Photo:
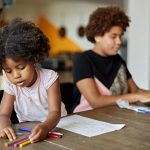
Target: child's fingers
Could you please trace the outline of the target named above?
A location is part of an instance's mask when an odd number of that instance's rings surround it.
[[[16,135],[13,129],[14,128],[8,128],[8,129],[11,134],[13,138],[13,140],[16,139]]]
[[[32,128],[32,131],[29,137],[30,138],[31,138],[35,135],[37,135],[35,134],[39,132],[38,131],[35,127],[33,130]]]
[[[6,135],[11,142],[13,139],[11,134],[7,128],[4,128],[3,131]]]
[[[40,140],[40,134],[38,133],[32,133],[29,137],[29,138],[32,144],[33,143],[34,143]]]
[[[44,128],[43,129],[41,125],[39,125],[35,126],[32,130],[31,135],[30,134],[29,138],[32,144],[33,143],[39,141],[43,139],[47,136],[47,133]]]
[[[0,133],[0,138],[7,138],[7,136],[3,130],[1,130]]]
[[[11,141],[16,138],[16,137],[12,128],[4,128],[3,131],[6,135],[10,141]]]

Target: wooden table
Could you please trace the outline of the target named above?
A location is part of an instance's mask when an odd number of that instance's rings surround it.
[[[40,142],[33,144],[31,144],[21,149],[28,150],[68,150],[121,150],[146,150],[150,149],[150,115],[146,114],[138,113],[134,111],[125,109],[121,109],[116,106],[112,106],[114,107],[108,107],[80,113],[77,113],[80,115],[98,120],[107,122],[111,123],[126,124],[126,125],[123,129],[116,131],[108,133],[93,137],[87,137],[74,133],[61,129],[55,129],[58,131],[63,133],[64,134],[63,138],[59,139],[48,139],[45,141]],[[26,127],[31,127],[36,123],[25,123],[16,125],[14,126],[17,128],[21,126]],[[4,150],[9,148],[3,147],[5,140],[1,139],[0,142],[0,150]],[[16,150],[21,148],[15,148]],[[13,149],[14,148],[10,148],[9,149]]]

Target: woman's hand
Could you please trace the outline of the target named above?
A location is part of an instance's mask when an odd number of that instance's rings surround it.
[[[4,127],[1,131],[0,129],[0,138],[7,138],[11,141],[15,139],[16,139],[16,137],[14,129],[10,126],[9,126],[5,128]]]
[[[150,102],[150,91],[143,91],[139,93],[141,98],[138,100],[142,103],[146,103]]]
[[[33,143],[34,143],[38,141],[43,140],[46,138],[49,131],[48,127],[42,123],[37,125],[32,129],[32,131],[29,137],[29,138],[32,144]]]
[[[138,100],[142,103],[149,103],[150,102],[150,98],[146,98],[148,99],[144,99]]]

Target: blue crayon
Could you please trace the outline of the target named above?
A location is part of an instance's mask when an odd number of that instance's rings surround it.
[[[18,130],[22,131],[31,132],[32,129],[30,128],[26,128],[22,127],[24,128],[19,128]]]
[[[19,136],[24,134],[20,132],[16,132],[16,136]]]

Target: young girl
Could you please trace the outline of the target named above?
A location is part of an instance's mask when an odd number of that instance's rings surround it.
[[[16,139],[15,132],[11,126],[10,118],[14,104],[15,109],[19,122],[30,121],[40,121],[40,123],[33,128],[31,134],[29,138],[32,143],[46,138],[48,132],[56,126],[60,118],[60,114],[61,110],[60,106],[61,102],[61,98],[60,94],[58,74],[52,70],[42,69],[36,68],[36,63],[39,62],[47,56],[50,48],[47,37],[43,34],[41,30],[37,27],[33,23],[24,21],[20,19],[15,19],[1,30],[0,37],[0,62],[1,70],[5,70],[4,71],[6,78],[3,84],[4,92],[1,104],[0,111],[0,137],[3,138],[9,137],[9,140]]]
[[[100,107],[104,107],[116,104],[116,101],[120,99],[126,99],[130,103],[134,103],[139,101],[143,103],[150,102],[150,91],[143,90],[138,87],[135,83],[124,61],[118,53],[120,47],[122,42],[122,36],[126,30],[129,25],[129,19],[127,15],[118,7],[104,7],[102,8],[97,8],[90,16],[88,24],[85,30],[87,38],[90,42],[94,43],[93,49],[84,52],[74,57],[73,68],[73,76],[76,87],[74,102],[72,110],[74,112],[84,111]]]

